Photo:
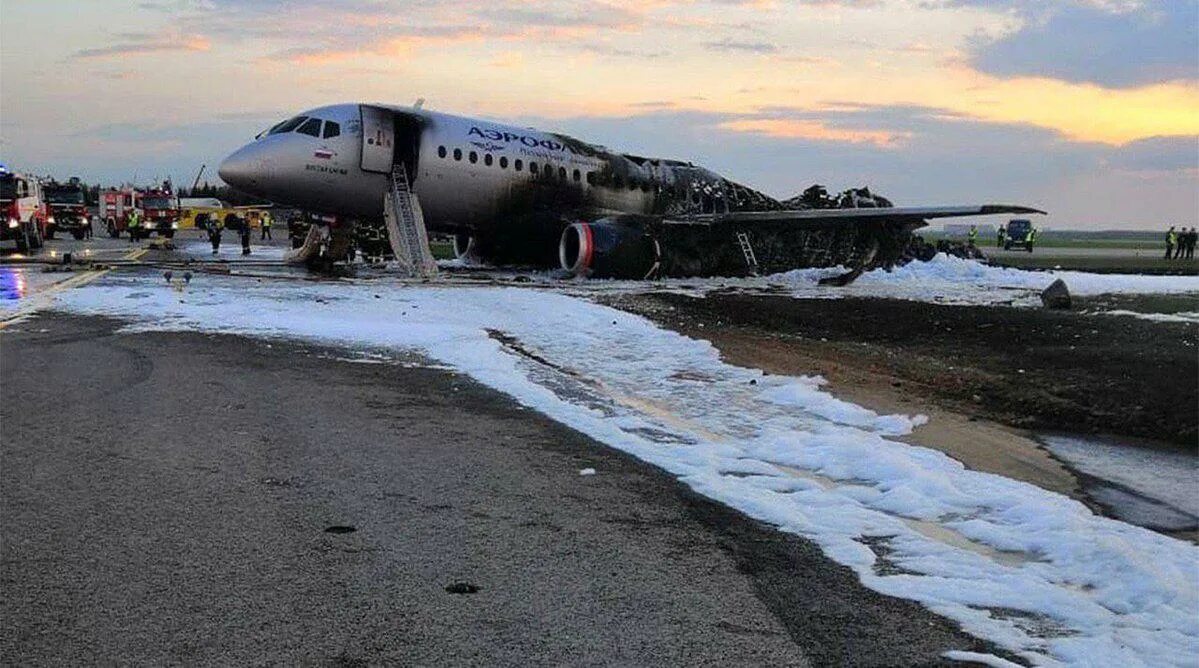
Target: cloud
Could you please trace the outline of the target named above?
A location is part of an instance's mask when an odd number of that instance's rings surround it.
[[[134,33],[128,33],[118,37],[124,41],[101,47],[87,48],[76,51],[69,57],[73,59],[87,60],[102,59],[114,59],[166,52],[204,52],[211,48],[211,40],[201,35],[181,35],[177,34],[157,35]]]
[[[1132,142],[1114,151],[1108,162],[1114,167],[1130,171],[1152,172],[1169,171],[1199,170],[1199,135],[1195,136],[1153,137]]]
[[[768,42],[756,41],[739,41],[726,38],[719,41],[710,41],[703,44],[707,49],[725,52],[742,52],[758,54],[771,54],[779,52],[779,47]]]
[[[795,119],[745,119],[722,122],[718,127],[728,131],[760,134],[771,137],[787,139],[800,139],[823,142],[843,142],[853,144],[870,144],[880,148],[896,148],[911,137],[911,133],[882,130],[864,130],[832,127],[819,121]]]
[[[964,4],[1004,8],[1019,17],[1021,28],[998,38],[977,37],[971,48],[971,64],[981,71],[998,76],[1043,76],[1071,82],[1086,82],[1108,87],[1127,88],[1175,80],[1199,80],[1199,6],[1194,0],[1147,0],[1140,2],[1113,0],[1076,1],[1057,5],[1012,1],[965,0]]]

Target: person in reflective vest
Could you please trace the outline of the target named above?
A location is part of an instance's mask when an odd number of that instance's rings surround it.
[[[972,225],[970,228],[968,235],[968,246],[976,246],[978,231],[976,226]]]
[[[261,215],[261,240],[272,239],[271,232],[272,220],[269,212],[264,211]]]
[[[128,215],[127,226],[131,243],[138,239],[140,228],[140,216],[137,209],[132,209]]]
[[[1006,229],[1003,225],[999,225],[997,232],[997,240],[996,247],[999,248],[1004,246],[1005,239],[1006,235]]]
[[[1166,241],[1165,259],[1171,259],[1174,255],[1174,249],[1177,244],[1177,235],[1173,226],[1171,226],[1167,232]]]

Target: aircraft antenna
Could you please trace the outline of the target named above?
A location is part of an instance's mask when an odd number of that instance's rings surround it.
[[[419,110],[422,108],[425,101],[425,98],[422,97],[417,99],[413,106],[414,110]]]

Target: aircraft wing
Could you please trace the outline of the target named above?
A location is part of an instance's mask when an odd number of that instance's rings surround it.
[[[754,212],[735,212],[704,214],[682,217],[667,217],[662,221],[667,224],[714,226],[724,224],[771,224],[813,228],[831,227],[852,223],[874,222],[889,223],[900,223],[913,229],[925,225],[929,219],[1001,214],[1045,214],[1045,212],[1034,208],[1016,205],[987,204],[955,206],[813,209]]]

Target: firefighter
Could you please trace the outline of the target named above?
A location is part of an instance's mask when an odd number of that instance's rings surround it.
[[[251,232],[252,229],[250,220],[248,218],[243,221],[239,229],[242,251],[242,255],[247,255],[251,254],[250,244]]]
[[[975,247],[977,239],[978,233],[977,226],[971,225],[968,235],[968,247]]]
[[[1196,245],[1199,240],[1199,233],[1194,226],[1186,235],[1187,239],[1185,247],[1185,259],[1193,259]]]
[[[1177,235],[1173,226],[1171,226],[1168,231],[1166,237],[1166,242],[1165,259],[1169,260],[1174,257],[1174,250],[1178,240]]]
[[[132,243],[136,241],[138,237],[140,225],[140,217],[137,209],[131,209],[127,219],[127,225],[130,241]]]
[[[999,225],[997,232],[997,240],[996,247],[1001,248],[1004,246],[1006,234],[1006,229],[1004,225]]]
[[[272,239],[271,232],[272,220],[269,212],[264,211],[261,216],[261,240]]]

